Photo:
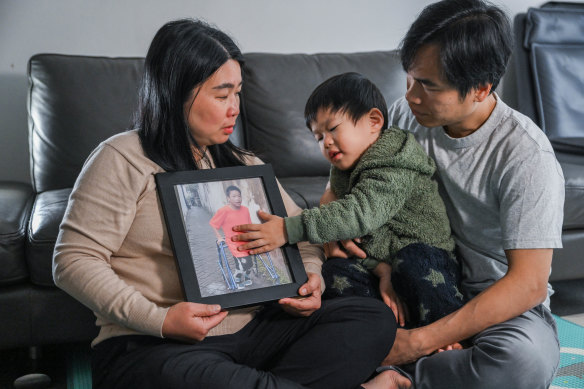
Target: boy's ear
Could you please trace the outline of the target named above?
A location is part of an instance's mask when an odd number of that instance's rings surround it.
[[[491,91],[492,85],[492,83],[488,83],[480,86],[474,90],[475,96],[474,102],[481,102],[488,97]]]
[[[383,115],[379,109],[377,108],[372,108],[369,112],[368,114],[369,124],[371,128],[374,132],[381,131],[384,125],[384,119]]]

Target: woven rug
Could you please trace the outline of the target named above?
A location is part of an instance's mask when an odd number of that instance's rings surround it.
[[[571,388],[584,388],[584,327],[572,323],[554,315],[555,319],[557,323],[560,343],[561,348],[560,363],[558,371],[550,389]]]

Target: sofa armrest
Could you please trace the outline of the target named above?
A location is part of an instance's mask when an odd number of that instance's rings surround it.
[[[34,193],[32,187],[28,184],[13,182],[0,182],[0,285],[6,285],[13,284],[28,278],[28,273],[25,258],[25,247],[26,233],[34,197]]]

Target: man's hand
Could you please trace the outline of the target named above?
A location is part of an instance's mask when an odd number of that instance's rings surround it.
[[[418,329],[410,330],[398,329],[394,343],[387,357],[383,360],[382,365],[401,365],[413,362],[427,354],[422,351],[418,338],[421,333]],[[440,352],[463,349],[463,346],[459,343],[453,343],[453,344],[439,348],[436,352]]]
[[[209,331],[223,321],[227,315],[226,311],[220,312],[220,305],[210,305],[187,302],[180,302],[170,307],[163,323],[162,332],[162,336],[189,342],[193,342],[202,341],[207,335]]]
[[[399,325],[403,327],[405,324],[405,312],[403,304],[394,290],[391,283],[391,266],[385,263],[381,262],[374,268],[373,272],[379,279],[379,288],[382,299],[386,305],[388,305],[393,312]]]
[[[451,346],[457,348],[456,343],[473,336],[487,328],[515,317],[523,313],[544,301],[547,294],[547,280],[549,276],[552,258],[552,249],[518,249],[506,251],[509,266],[506,275],[501,278],[468,302],[463,307],[433,323],[426,326],[407,331],[401,329],[397,330],[396,339],[390,352],[383,362],[384,365],[398,365],[412,362],[423,356]]]
[[[383,360],[382,365],[401,365],[413,362],[426,354],[422,352],[416,337],[417,329],[409,330],[397,329],[396,338],[388,356]]]
[[[366,253],[356,244],[360,242],[360,237],[356,239],[351,239],[339,241],[328,242],[323,245],[324,250],[326,258],[348,258],[352,256],[355,256],[363,259],[367,257]]]
[[[460,350],[464,348],[461,344],[457,342],[458,343],[451,344],[438,349],[437,352],[438,353],[446,351],[455,350]]]
[[[258,211],[258,217],[266,222],[262,224],[244,224],[233,227],[233,231],[244,232],[231,238],[234,241],[249,241],[237,247],[239,251],[249,250],[250,254],[258,254],[270,251],[282,246],[287,243],[287,238],[285,224],[283,218],[278,216],[267,213],[262,211]]]
[[[299,294],[307,297],[286,298],[280,299],[279,302],[283,310],[294,316],[308,316],[321,307],[321,279],[319,275],[314,273],[308,273],[308,281],[300,287]]]

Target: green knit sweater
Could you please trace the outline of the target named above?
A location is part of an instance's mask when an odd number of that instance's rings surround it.
[[[361,247],[369,257],[362,263],[371,270],[381,261],[392,264],[396,254],[399,250],[412,243],[422,243],[452,252],[455,248],[444,204],[438,192],[437,182],[432,179],[435,169],[435,164],[409,132],[393,127],[384,131],[376,142],[366,151],[353,169],[344,171],[332,167],[330,177],[331,188],[338,200],[319,207],[305,210],[299,215],[285,219],[288,241],[294,243],[307,240],[314,244],[345,239],[363,238]]]

